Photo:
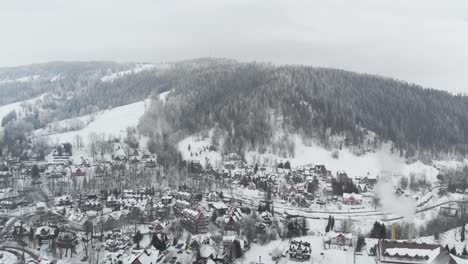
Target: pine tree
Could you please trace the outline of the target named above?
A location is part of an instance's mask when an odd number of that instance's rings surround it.
[[[462,254],[463,256],[467,256],[468,254],[468,250],[467,252],[466,246],[464,246]]]
[[[457,252],[455,246],[453,246],[450,250],[450,254],[455,255],[457,255]]]
[[[139,230],[135,233],[135,234],[133,238],[134,243],[138,244],[137,245],[137,249],[141,248],[140,247],[140,243],[143,238],[143,236]]]
[[[463,224],[461,230],[461,239],[460,237],[461,242],[464,242],[465,240],[465,224]]]
[[[332,222],[331,224],[332,219],[331,221],[331,216],[330,214],[328,220],[327,225],[325,231],[327,233],[331,230],[331,226]]]
[[[380,233],[380,237],[381,239],[385,239],[387,237],[385,224],[382,224],[381,227]]]
[[[380,238],[381,230],[381,224],[379,222],[375,221],[372,229],[370,234],[370,238]]]

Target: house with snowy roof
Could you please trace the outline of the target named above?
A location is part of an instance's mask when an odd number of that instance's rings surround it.
[[[133,264],[154,264],[159,263],[164,259],[164,255],[160,254],[159,250],[150,249],[146,249],[141,252],[138,252],[131,255],[126,259],[122,262],[124,263]]]
[[[182,227],[193,234],[200,234],[207,233],[208,231],[208,226],[210,222],[211,218],[207,213],[202,210],[198,210],[184,209],[182,213],[181,223]]]
[[[444,248],[439,245],[413,242],[402,242],[391,240],[380,240],[376,246],[376,264],[402,264],[406,263],[419,264],[431,264],[454,263],[458,263],[454,261],[450,262],[451,257],[448,254]]]
[[[362,195],[354,193],[343,193],[343,203],[345,204],[352,205],[361,204],[362,202]]]
[[[228,208],[223,202],[216,202],[212,203],[209,203],[209,208],[213,209],[217,216],[221,216],[225,215],[226,212]]]
[[[296,240],[292,240],[290,243],[289,248],[289,255],[291,259],[294,259],[300,261],[307,261],[310,259],[312,250],[311,251],[311,246],[309,242],[300,241]]]
[[[240,209],[238,208],[233,207],[231,208],[230,208],[224,217],[224,224],[225,222],[224,229],[226,231],[238,231],[239,229],[239,225],[240,221],[242,218],[242,213]]]
[[[326,245],[347,246],[351,246],[352,242],[352,234],[350,233],[344,233],[340,232],[328,231],[323,238],[324,244]]]

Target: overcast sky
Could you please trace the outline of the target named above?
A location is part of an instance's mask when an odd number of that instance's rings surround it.
[[[418,83],[430,87],[456,92],[468,92],[468,0],[441,1],[437,0],[303,0],[265,1],[245,0],[210,0],[190,1],[168,0],[7,0],[0,2],[0,66],[9,66],[57,60],[102,60],[125,61],[170,61],[207,56],[232,58],[244,61],[264,61],[279,64],[306,64],[379,74]]]

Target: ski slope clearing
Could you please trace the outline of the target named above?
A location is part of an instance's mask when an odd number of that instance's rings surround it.
[[[44,98],[45,94],[38,97],[31,99],[6,105],[2,106],[0,106],[0,120],[1,120],[9,113],[14,110],[15,111],[18,113],[16,114],[20,116],[24,113],[22,112],[23,110],[22,105],[27,103],[36,104],[40,102]]]
[[[208,161],[213,167],[218,167],[222,161],[222,157],[220,151],[215,151],[210,149],[211,145],[211,131],[209,137],[204,137],[200,135],[196,135],[190,136],[184,139],[177,144],[177,149],[181,152],[183,160],[199,161],[202,166],[206,167]]]
[[[125,136],[127,127],[137,127],[140,118],[144,113],[150,103],[149,99],[139,102],[114,108],[113,109],[101,111],[96,113],[78,118],[81,121],[92,120],[84,126],[84,127],[78,130],[62,133],[57,133],[53,134],[53,131],[48,131],[47,129],[35,130],[35,137],[47,137],[50,141],[59,143],[68,142],[73,143],[75,138],[79,135],[82,139],[84,144],[89,140],[90,135],[95,134],[109,136]],[[62,124],[72,123],[74,120],[63,120],[65,121],[60,121],[58,125]]]
[[[309,164],[323,164],[334,174],[338,171],[345,171],[349,176],[353,177],[358,176],[362,177],[368,175],[378,175],[384,172],[395,175],[408,175],[413,174],[423,176],[432,181],[436,181],[436,177],[439,172],[439,170],[429,165],[424,164],[419,161],[409,164],[407,164],[405,159],[398,156],[397,154],[391,153],[389,144],[384,144],[380,149],[375,152],[369,152],[363,155],[358,156],[354,154],[349,150],[345,148],[341,150],[329,150],[312,142],[306,145],[298,135],[294,136],[295,150],[295,156],[286,158],[271,154],[260,154],[257,152],[250,152],[246,153],[246,159],[249,164],[260,164],[271,165],[277,162],[289,160],[293,166],[301,166]],[[334,152],[338,154],[333,157]]]

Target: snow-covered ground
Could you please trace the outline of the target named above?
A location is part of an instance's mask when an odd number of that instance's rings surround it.
[[[86,120],[93,120],[81,129],[63,133],[49,134],[52,132],[46,129],[42,129],[35,131],[35,137],[48,137],[51,142],[56,142],[60,143],[67,142],[73,143],[77,135],[80,135],[84,145],[89,139],[90,135],[94,134],[101,135],[105,135],[106,138],[112,135],[117,137],[120,136],[125,136],[126,130],[129,127],[137,127],[140,118],[149,106],[150,102],[149,100],[145,100],[139,102],[114,108],[113,109],[101,111],[93,114],[84,116],[75,120],[81,120],[86,123]],[[65,120],[58,123],[63,125],[72,122],[72,120]],[[52,128],[55,124],[51,124]]]
[[[16,114],[21,114],[22,106],[20,106],[24,103],[32,103],[32,104],[36,103],[44,98],[45,94],[35,98],[27,100],[14,103],[5,105],[4,106],[0,106],[0,120],[1,120],[9,113],[14,110],[18,113]]]
[[[337,249],[323,249],[323,239],[319,236],[305,236],[303,237],[293,238],[298,241],[310,242],[312,251],[310,263],[339,264],[355,263],[360,264],[375,263],[375,258],[370,256],[359,256],[354,263],[354,261],[352,249],[346,251]],[[259,263],[269,264],[284,263],[300,263],[289,258],[289,256],[281,257],[278,262],[272,259],[273,256],[277,256],[285,253],[289,245],[289,240],[275,240],[264,245],[254,244],[252,245],[250,250],[240,259],[242,263],[251,263],[256,261]]]
[[[214,151],[210,150],[211,142],[212,131],[210,131],[208,137],[204,137],[200,135],[196,135],[190,136],[186,138],[179,142],[177,146],[179,151],[181,152],[184,160],[190,160],[199,161],[203,167],[206,165],[207,161],[209,161],[211,165],[217,167],[220,163],[222,161],[222,157],[220,151]]]
[[[134,68],[129,70],[117,72],[102,77],[101,80],[103,82],[111,82],[119,78],[121,78],[128,75],[135,74],[145,71],[151,70],[157,68],[166,68],[169,66],[166,64],[137,64]]]
[[[17,263],[18,261],[17,257],[13,254],[8,252],[2,251],[0,251],[0,255],[4,256],[1,258],[0,259],[0,264],[6,264]]]
[[[30,76],[26,76],[19,78],[13,80],[9,79],[0,80],[0,85],[5,84],[7,84],[17,82],[25,83],[26,82],[30,82],[36,80],[40,78],[40,75],[34,75]]]
[[[271,154],[260,154],[257,152],[250,152],[246,153],[246,160],[251,164],[255,163],[271,165],[276,162],[289,160],[293,166],[300,166],[308,164],[322,164],[334,174],[338,171],[345,171],[349,176],[353,177],[358,176],[362,177],[368,175],[378,175],[382,172],[386,172],[390,174],[409,175],[412,173],[419,175],[424,175],[429,179],[436,180],[438,170],[432,166],[424,164],[419,161],[409,164],[407,164],[405,159],[400,157],[395,153],[391,153],[389,144],[384,144],[377,152],[370,152],[360,156],[355,155],[348,149],[344,148],[341,150],[328,150],[323,147],[316,144],[312,143],[306,145],[298,135],[294,136],[295,149],[295,153],[294,157],[286,158]],[[338,157],[334,158],[331,153],[338,151]]]

